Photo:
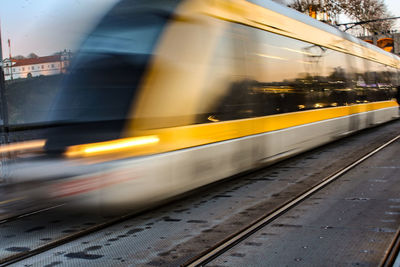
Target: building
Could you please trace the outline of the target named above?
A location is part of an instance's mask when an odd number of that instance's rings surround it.
[[[21,59],[7,58],[3,60],[4,74],[5,80],[10,80],[30,78],[34,77],[43,76],[55,75],[60,74],[66,72],[70,63],[71,57],[71,52],[64,51],[56,55],[33,58]]]

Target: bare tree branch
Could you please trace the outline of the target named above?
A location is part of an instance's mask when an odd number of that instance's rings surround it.
[[[343,14],[357,21],[365,21],[390,17],[394,16],[388,11],[383,0],[292,0],[288,6],[304,13],[308,11],[310,5],[315,6],[319,12],[323,12],[327,14],[332,22],[337,22],[338,15]],[[364,25],[364,26],[370,33],[379,32],[390,31],[394,24],[394,20],[389,20],[385,21],[372,22]]]

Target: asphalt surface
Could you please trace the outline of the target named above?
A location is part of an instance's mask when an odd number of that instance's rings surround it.
[[[19,262],[15,266],[108,266],[113,265],[176,266],[181,264],[278,206],[369,151],[400,133],[400,120],[376,128],[370,129],[259,171],[215,184],[194,192],[189,196],[156,209],[138,215],[125,221]],[[397,143],[384,151],[393,151],[386,157],[378,154],[379,161],[367,164],[364,170],[355,171],[351,178],[341,179],[341,185],[332,184],[326,193],[306,201],[291,213],[287,213],[281,221],[274,222],[271,229],[260,234],[265,240],[261,242],[256,240],[243,242],[236,252],[231,252],[216,260],[213,265],[274,265],[320,265],[336,255],[335,259],[321,265],[340,264],[375,266],[393,232],[399,224],[400,210],[400,196],[394,196],[398,188],[394,182],[397,174],[396,156]],[[0,257],[33,249],[44,242],[48,242],[107,219],[102,215],[79,214],[59,208],[27,217],[22,220],[11,221],[0,225],[1,246]],[[360,234],[358,239],[350,239],[350,232]],[[345,262],[345,256],[360,256]],[[309,238],[302,241],[298,239],[302,234]],[[262,251],[263,258],[256,253],[257,248]],[[372,235],[364,238],[365,232]],[[273,250],[264,250],[265,245]],[[370,209],[376,213],[369,214]]]
[[[399,140],[352,170],[325,188],[254,235],[209,264],[209,266],[241,266],[245,265],[256,266],[379,266],[380,263],[400,224],[400,142]]]

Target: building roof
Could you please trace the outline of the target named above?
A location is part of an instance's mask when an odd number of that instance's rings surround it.
[[[47,56],[35,58],[21,59],[12,59],[12,60],[17,63],[13,65],[13,67],[30,65],[48,63],[53,62],[57,62],[61,61],[61,56],[59,55],[54,55],[52,56]]]

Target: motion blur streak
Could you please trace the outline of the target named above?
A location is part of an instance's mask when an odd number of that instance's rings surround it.
[[[8,204],[9,203],[24,199],[26,197],[17,197],[19,198],[7,199],[9,200],[0,201],[0,205]]]
[[[287,61],[288,59],[280,57],[273,56],[265,54],[255,54],[258,56],[268,58],[274,59],[283,60]]]
[[[268,0],[120,0],[109,10],[104,10],[97,25],[86,35],[79,49],[71,55],[71,63],[66,71],[57,77],[35,77],[8,82],[12,93],[23,85],[30,89],[38,86],[37,92],[54,92],[46,124],[33,127],[39,139],[47,139],[42,153],[5,161],[3,177],[9,185],[6,200],[22,195],[41,201],[55,200],[73,206],[104,209],[108,205],[112,211],[121,207],[141,209],[200,187],[254,168],[262,167],[358,131],[399,117],[400,90],[400,58],[318,21]],[[23,127],[17,127],[18,133],[23,134]]]
[[[45,144],[46,140],[35,140],[31,141],[27,141],[18,143],[11,144],[4,146],[0,147],[0,153],[6,153],[20,151],[25,151],[38,150],[43,148]]]
[[[159,142],[159,138],[156,136],[145,136],[143,137],[126,138],[122,139],[109,141],[90,144],[81,145],[73,146],[69,147],[66,152],[66,156],[70,157],[85,156],[89,156],[96,155],[104,153],[122,152],[133,147],[155,144]]]

